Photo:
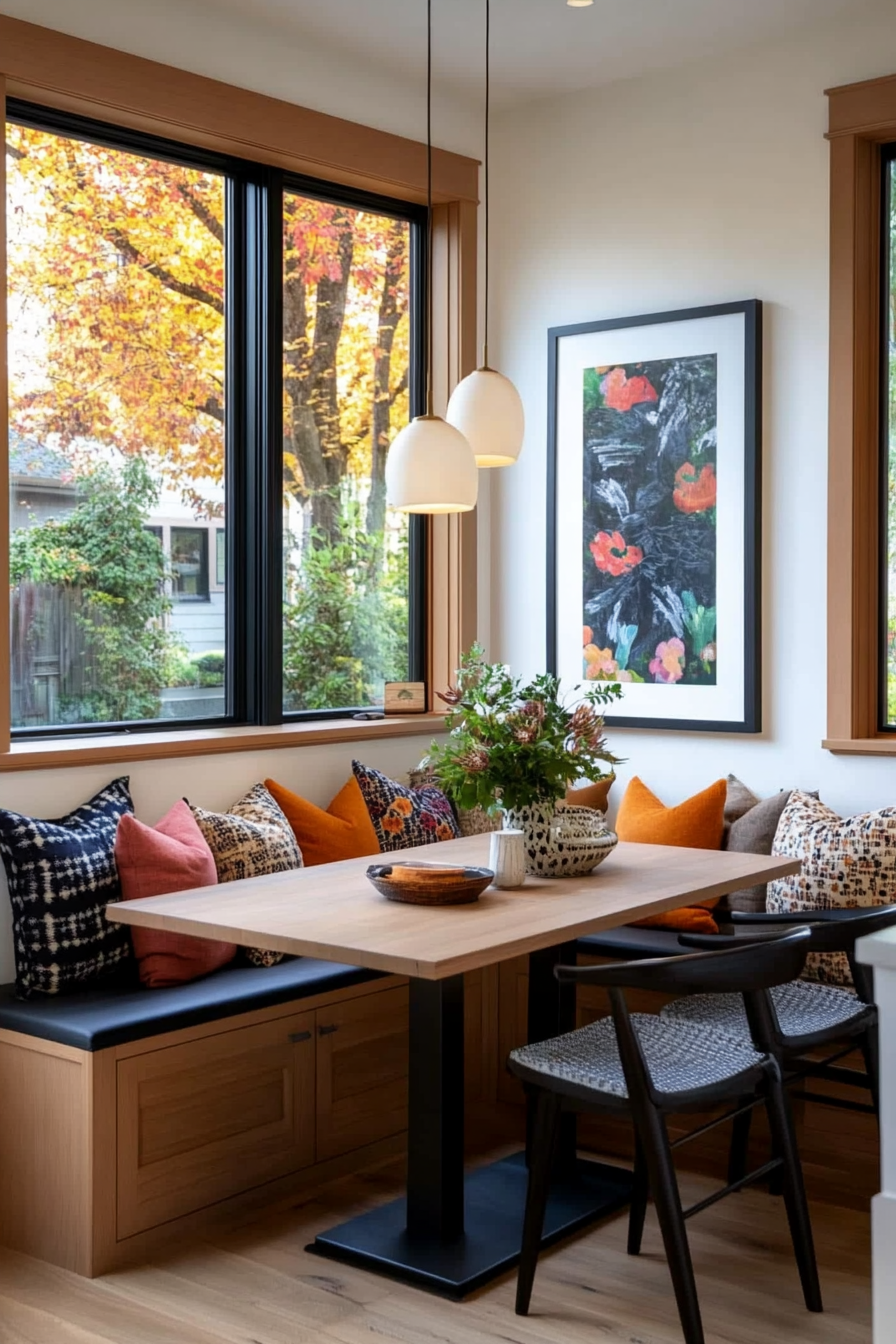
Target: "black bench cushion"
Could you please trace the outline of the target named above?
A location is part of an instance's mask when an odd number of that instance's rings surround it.
[[[225,968],[200,980],[173,987],[146,989],[129,983],[126,988],[104,989],[22,1001],[15,998],[13,985],[0,987],[0,1027],[90,1052],[335,990],[382,977],[380,972],[309,958],[295,958],[271,967]]]
[[[579,953],[622,960],[635,960],[683,954],[690,950],[682,947],[678,940],[678,931],[650,927],[644,928],[632,925],[613,928],[579,938],[576,943]]]

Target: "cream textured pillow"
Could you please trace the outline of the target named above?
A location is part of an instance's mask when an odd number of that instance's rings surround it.
[[[192,812],[214,857],[219,883],[297,869],[303,866],[302,855],[288,820],[266,787],[260,783],[255,785],[225,813],[214,813],[190,804]],[[253,965],[270,966],[283,960],[284,954],[261,949],[243,948],[247,958]]]
[[[771,853],[801,859],[801,872],[789,877],[776,879],[768,884],[767,910],[772,913],[835,908],[859,908],[890,904],[896,897],[896,806],[843,818],[819,800],[795,789],[781,816]],[[807,965],[810,977],[834,984],[851,984],[847,960],[842,954],[812,954]]]

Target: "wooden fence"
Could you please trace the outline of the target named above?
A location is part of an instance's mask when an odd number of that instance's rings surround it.
[[[11,709],[13,726],[36,728],[58,724],[66,702],[80,699],[94,690],[95,682],[84,630],[78,618],[82,605],[81,590],[67,585],[54,585],[23,580],[11,587]]]

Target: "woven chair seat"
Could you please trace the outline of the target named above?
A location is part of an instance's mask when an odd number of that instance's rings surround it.
[[[684,1093],[724,1082],[764,1063],[766,1056],[756,1051],[749,1042],[734,1040],[684,1021],[672,1021],[655,1014],[631,1014],[631,1020],[644,1053],[653,1085],[658,1093]],[[612,1018],[606,1017],[575,1031],[514,1050],[510,1056],[511,1067],[538,1074],[618,1099],[627,1099],[628,1094]]]
[[[801,979],[771,989],[771,995],[784,1039],[799,1038],[823,1032],[835,1033],[868,1014],[868,1006],[851,991]],[[732,1041],[750,1042],[749,1026],[742,996],[733,994],[696,995],[676,1000],[661,1009],[661,1018],[670,1023],[695,1025],[724,1035]]]

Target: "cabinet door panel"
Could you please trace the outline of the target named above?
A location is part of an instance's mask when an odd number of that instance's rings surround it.
[[[404,986],[361,997],[317,1012],[317,1161],[321,1161],[404,1130],[407,1124],[408,989]]]
[[[314,1013],[306,1012],[122,1060],[118,1065],[118,1238],[126,1237],[310,1164],[314,1159]]]

